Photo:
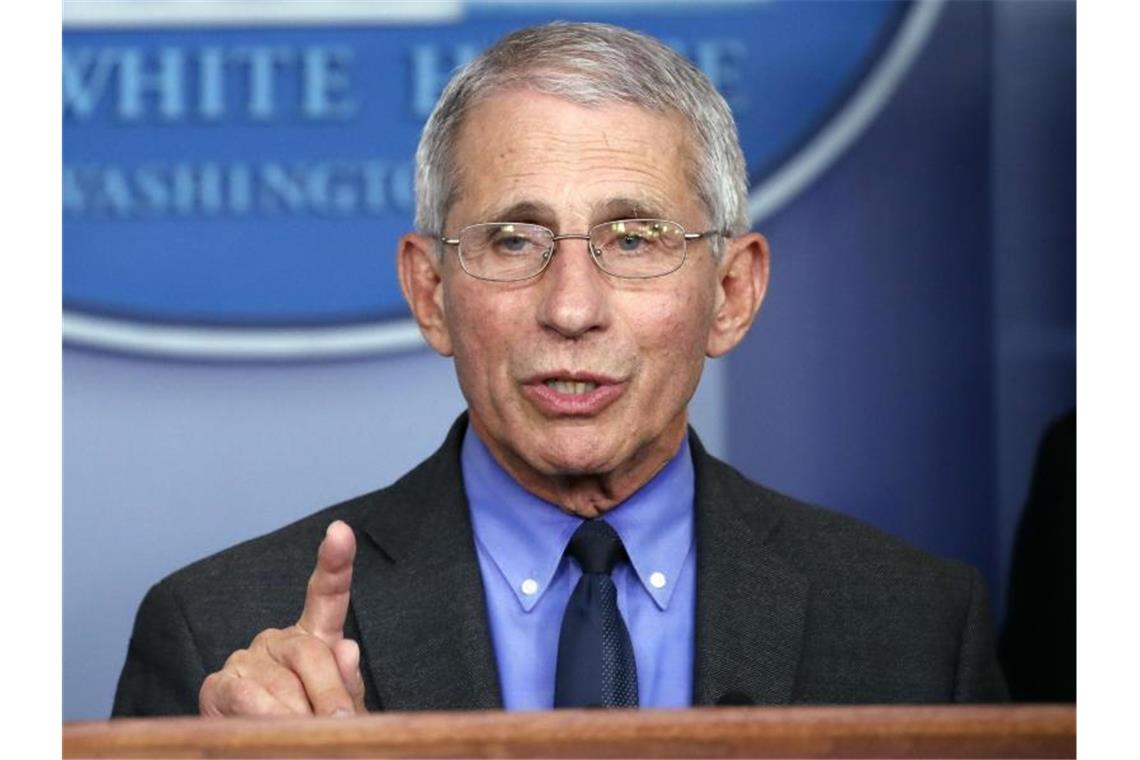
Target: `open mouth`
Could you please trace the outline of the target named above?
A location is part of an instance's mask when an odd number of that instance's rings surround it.
[[[549,379],[543,382],[546,386],[559,393],[570,395],[583,395],[591,392],[598,387],[597,383],[589,381],[577,381],[567,380]]]
[[[568,371],[555,371],[548,375],[533,377],[523,382],[524,392],[539,409],[552,417],[575,416],[592,416],[600,413],[624,393],[628,383],[624,380],[592,373]]]

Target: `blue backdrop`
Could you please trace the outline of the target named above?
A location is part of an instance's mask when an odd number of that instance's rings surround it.
[[[773,243],[773,280],[757,325],[740,350],[710,365],[693,406],[694,423],[712,450],[770,486],[863,518],[930,551],[971,561],[987,574],[1000,620],[1012,532],[1026,492],[1037,437],[1048,421],[1075,404],[1075,11],[1069,3],[908,5],[893,3],[668,3],[639,5],[453,3],[437,18],[313,23],[84,25],[76,14],[64,33],[64,718],[106,715],[135,609],[149,584],[185,563],[339,500],[385,484],[434,449],[462,403],[449,362],[426,352],[402,327],[391,256],[397,234],[410,224],[410,157],[420,125],[449,68],[511,27],[552,18],[580,17],[624,23],[660,35],[703,66],[737,112],[753,183],[757,226]]]

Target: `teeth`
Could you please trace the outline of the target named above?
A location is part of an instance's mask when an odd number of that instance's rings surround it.
[[[598,385],[593,382],[574,381],[552,380],[547,380],[544,384],[560,393],[571,395],[583,395],[595,389]]]

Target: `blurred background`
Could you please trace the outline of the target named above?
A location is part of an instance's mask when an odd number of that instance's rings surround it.
[[[494,2],[206,2],[64,2],[63,57],[64,719],[106,717],[138,604],[149,585],[182,565],[341,500],[386,485],[435,449],[463,405],[450,363],[424,348],[398,295],[393,258],[397,236],[412,225],[411,161],[420,127],[452,69],[510,29],[558,18],[612,22],[654,34],[688,56],[707,73],[734,108],[749,166],[754,227],[768,236],[773,253],[770,293],[752,333],[732,355],[708,364],[691,415],[708,448],[769,487],[861,518],[928,551],[972,563],[987,576],[995,622],[1005,628],[1015,541],[1044,431],[1075,407],[1075,4],[1068,2]],[[1054,530],[1062,552],[1043,555],[1064,571],[1075,541],[1074,499]],[[1041,579],[1036,593],[1053,599],[1063,629],[1069,598]]]

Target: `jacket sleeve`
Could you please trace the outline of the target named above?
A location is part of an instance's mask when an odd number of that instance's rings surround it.
[[[1003,702],[1009,700],[1009,694],[1003,673],[997,659],[995,640],[984,581],[978,570],[971,568],[969,602],[959,644],[959,651],[955,678],[954,701],[969,703]]]
[[[151,588],[140,605],[129,645],[126,661],[118,683],[111,717],[132,717],[198,714],[198,693],[206,673],[187,618],[171,584],[165,581]]]

